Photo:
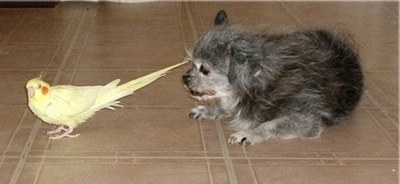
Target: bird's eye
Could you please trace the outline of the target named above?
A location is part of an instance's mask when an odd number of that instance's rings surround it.
[[[38,87],[39,89],[43,87],[42,86],[40,83]]]
[[[210,71],[206,69],[205,69],[203,65],[201,65],[199,70],[202,74],[207,75],[208,75]]]

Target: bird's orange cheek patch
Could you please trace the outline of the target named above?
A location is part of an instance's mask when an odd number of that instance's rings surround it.
[[[45,95],[49,92],[49,88],[45,87],[42,87],[41,91],[42,89],[42,94]]]

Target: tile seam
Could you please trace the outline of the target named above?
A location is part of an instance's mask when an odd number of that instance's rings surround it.
[[[288,13],[289,11],[289,14],[296,22],[301,24],[302,26],[306,26],[306,25],[302,20],[301,22],[301,18],[300,20],[297,15],[292,11],[291,10],[285,3],[286,2],[280,1],[281,6],[283,6],[284,10],[285,8]]]
[[[11,184],[18,183],[19,178],[22,171],[25,165],[29,152],[30,151],[36,136],[38,133],[42,122],[37,117],[36,119],[33,126],[27,141],[24,147],[21,158],[16,167],[10,180],[10,182]],[[63,37],[59,42],[58,48],[57,48],[55,52],[57,52],[63,41],[62,41],[65,36],[67,32],[70,28],[71,27],[73,22],[73,18],[72,18],[69,23],[66,31],[64,32]],[[73,17],[75,17],[77,13],[75,11]],[[46,68],[50,65],[51,62],[49,62],[47,67]],[[73,42],[69,43],[72,44],[72,43]],[[37,177],[36,175],[35,179]]]
[[[227,172],[231,184],[238,184],[237,179],[234,167],[228,151],[227,148],[226,141],[225,141],[222,129],[221,122],[219,121],[214,122],[216,123],[218,135],[219,140],[223,157],[225,161]],[[186,7],[190,25],[193,34],[192,35],[194,40],[196,40],[199,35],[195,28],[193,16],[193,12],[188,2],[185,2],[185,7]],[[194,5],[197,6],[197,2],[192,2],[196,4]]]
[[[198,33],[195,28],[193,16],[193,12],[190,7],[189,2],[185,2],[185,7],[186,9],[189,22],[192,32],[193,39],[196,40],[198,35]]]
[[[389,102],[390,102],[394,101],[382,91],[376,83],[376,82],[372,80],[368,77],[369,78],[365,78],[369,81],[370,81],[370,82],[374,88],[376,88],[377,91],[383,96],[384,96],[385,100]],[[378,104],[380,108],[382,105],[376,100],[373,102],[377,102],[377,106]],[[393,105],[395,104],[391,104],[389,105]]]
[[[32,130],[28,138],[27,142],[24,147],[21,158],[17,165],[16,169],[15,169],[10,181],[10,184],[18,183],[18,180],[21,173],[25,165],[27,157],[28,157],[29,150],[30,150],[33,144],[33,142],[40,128],[41,121],[38,119],[36,119],[33,126]]]
[[[65,156],[47,155],[30,156],[28,155],[29,158],[79,158],[83,159],[102,158],[122,158],[155,159],[192,159],[190,158],[197,159],[224,159],[224,157],[222,156],[139,156],[135,155],[131,156],[77,156],[69,155]],[[368,157],[344,157],[322,158],[304,158],[282,157],[276,158],[266,157],[249,157],[248,160],[318,160],[322,159],[327,160],[335,160],[339,159],[344,160],[399,160],[399,158],[389,157],[372,158]],[[235,160],[247,160],[246,158],[240,157],[230,157],[230,159]],[[5,156],[7,157],[12,158],[16,158],[19,156]]]
[[[223,129],[221,123],[221,121],[217,120],[215,121],[217,128],[218,136],[221,148],[222,154],[226,164],[226,166],[228,173],[229,179],[231,184],[238,184],[236,173],[235,169],[234,168],[232,160],[229,154],[229,150],[228,150],[226,141],[224,136]]]
[[[177,14],[179,21],[180,28],[182,41],[183,41],[183,44],[186,50],[187,47],[186,38],[183,26],[183,18],[181,10],[184,8],[180,8],[180,5],[187,3],[188,2],[180,2],[178,1],[177,0],[175,8],[176,7]]]
[[[70,43],[69,42],[68,48],[64,56],[60,66],[57,70],[56,76],[54,77],[53,84],[57,84],[59,81],[65,69],[65,67],[71,54],[73,46],[75,45],[78,35],[82,27],[83,21],[86,19],[87,15],[87,11],[83,11],[83,15],[79,22],[78,26],[75,30],[74,36]],[[44,158],[42,158],[38,169],[34,179],[34,182],[32,183],[38,183],[39,177],[41,173],[42,168],[44,163]],[[71,19],[70,25],[74,24],[73,23],[73,20],[79,15],[78,11],[76,11]],[[47,142],[47,143],[44,150],[45,152],[47,150],[51,142],[50,138]],[[71,28],[67,28],[67,30],[69,29]]]
[[[204,133],[203,132],[202,122],[200,121],[198,122],[201,136],[202,144],[203,149],[205,152],[207,163],[207,168],[209,180],[211,184],[213,184],[214,183],[212,174],[211,169],[209,158],[207,154],[207,149],[205,145]],[[189,2],[183,2],[185,7],[192,34],[193,39],[196,40],[198,34],[195,28],[194,24],[194,20],[192,14],[193,14],[189,4]],[[185,35],[184,35],[182,18],[178,9],[178,15],[180,18],[180,20],[182,35],[184,38],[185,39]],[[187,51],[188,49],[186,41],[187,40],[184,40],[185,50]]]
[[[382,106],[380,102],[377,100],[375,98],[368,90],[365,90],[364,93],[365,96],[366,94],[368,98],[369,97],[370,100],[374,103],[375,107],[386,115],[386,110],[387,106]],[[397,126],[396,126],[396,122],[395,122],[390,118],[389,117],[390,122],[394,125],[392,126],[399,127]],[[361,107],[361,108],[366,110],[369,111],[369,108],[365,107]],[[381,93],[380,91],[379,93]]]
[[[75,78],[75,77],[79,63],[80,63],[83,53],[85,50],[88,43],[88,39],[91,31],[93,27],[95,18],[96,18],[98,10],[98,6],[96,6],[95,10],[93,10],[94,17],[90,20],[90,25],[85,36],[84,42],[81,50],[78,57],[73,69],[73,73],[71,77],[70,84]],[[87,13],[89,12],[85,11],[85,15],[89,14]],[[78,32],[82,31],[80,30],[76,31]],[[81,24],[83,22],[82,20]]]
[[[15,29],[14,29],[8,33],[2,40],[0,43],[3,44],[8,43],[8,41],[7,41],[15,31]],[[25,13],[23,16],[16,25],[15,27],[19,27],[23,25],[24,20],[26,16]]]
[[[383,132],[386,136],[397,148],[398,150],[399,146],[398,143],[395,141],[385,129],[373,115],[368,109],[366,109],[367,113],[371,116],[374,122]]]
[[[212,184],[214,183],[213,180],[210,164],[209,158],[207,154],[207,148],[205,144],[204,134],[203,129],[202,122],[200,121],[199,120],[198,125],[199,129],[201,138],[202,147],[204,152],[204,156],[206,160],[207,164],[207,168],[209,175],[208,173],[210,183]]]
[[[17,132],[19,129],[22,123],[24,118],[26,117],[28,111],[29,110],[25,109],[21,117],[18,122],[18,124],[13,133],[10,140],[7,145],[1,157],[0,163],[1,165],[4,161],[6,157],[6,154],[9,150],[9,146],[10,147],[12,142],[13,142]],[[23,154],[22,152],[21,155]]]
[[[248,155],[246,147],[242,146],[242,150],[243,150],[245,156],[243,157],[246,158],[247,161],[250,168],[250,171],[252,176],[255,183],[256,184],[258,184],[258,180],[253,166],[251,157],[248,157]]]

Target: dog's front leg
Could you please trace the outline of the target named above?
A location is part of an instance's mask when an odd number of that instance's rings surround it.
[[[226,117],[227,117],[227,113],[224,110],[217,106],[198,106],[196,107],[191,109],[191,112],[189,113],[189,117],[193,119],[208,119],[212,120],[219,119]]]
[[[241,131],[235,133],[230,136],[228,142],[233,144],[248,145],[252,145],[263,141],[270,138],[280,138],[284,139],[299,138],[314,138],[318,137],[322,131],[322,123],[312,116],[296,115],[292,116],[286,116],[269,121],[266,122],[251,130]]]

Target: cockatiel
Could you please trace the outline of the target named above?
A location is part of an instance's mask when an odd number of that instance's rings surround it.
[[[139,78],[120,85],[120,79],[117,79],[103,86],[79,86],[65,85],[51,86],[40,78],[34,78],[28,81],[26,85],[28,100],[28,106],[33,113],[43,121],[50,124],[59,125],[59,127],[52,131],[48,131],[47,134],[54,134],[49,139],[59,139],[65,137],[76,137],[80,134],[71,135],[74,128],[83,123],[89,118],[93,116],[95,112],[105,108],[114,110],[114,107],[122,107],[117,100],[126,96],[133,94],[133,92],[151,83],[164,75],[170,70],[186,63],[186,61],[173,66],[160,70]],[[65,124],[68,128],[64,128]]]

